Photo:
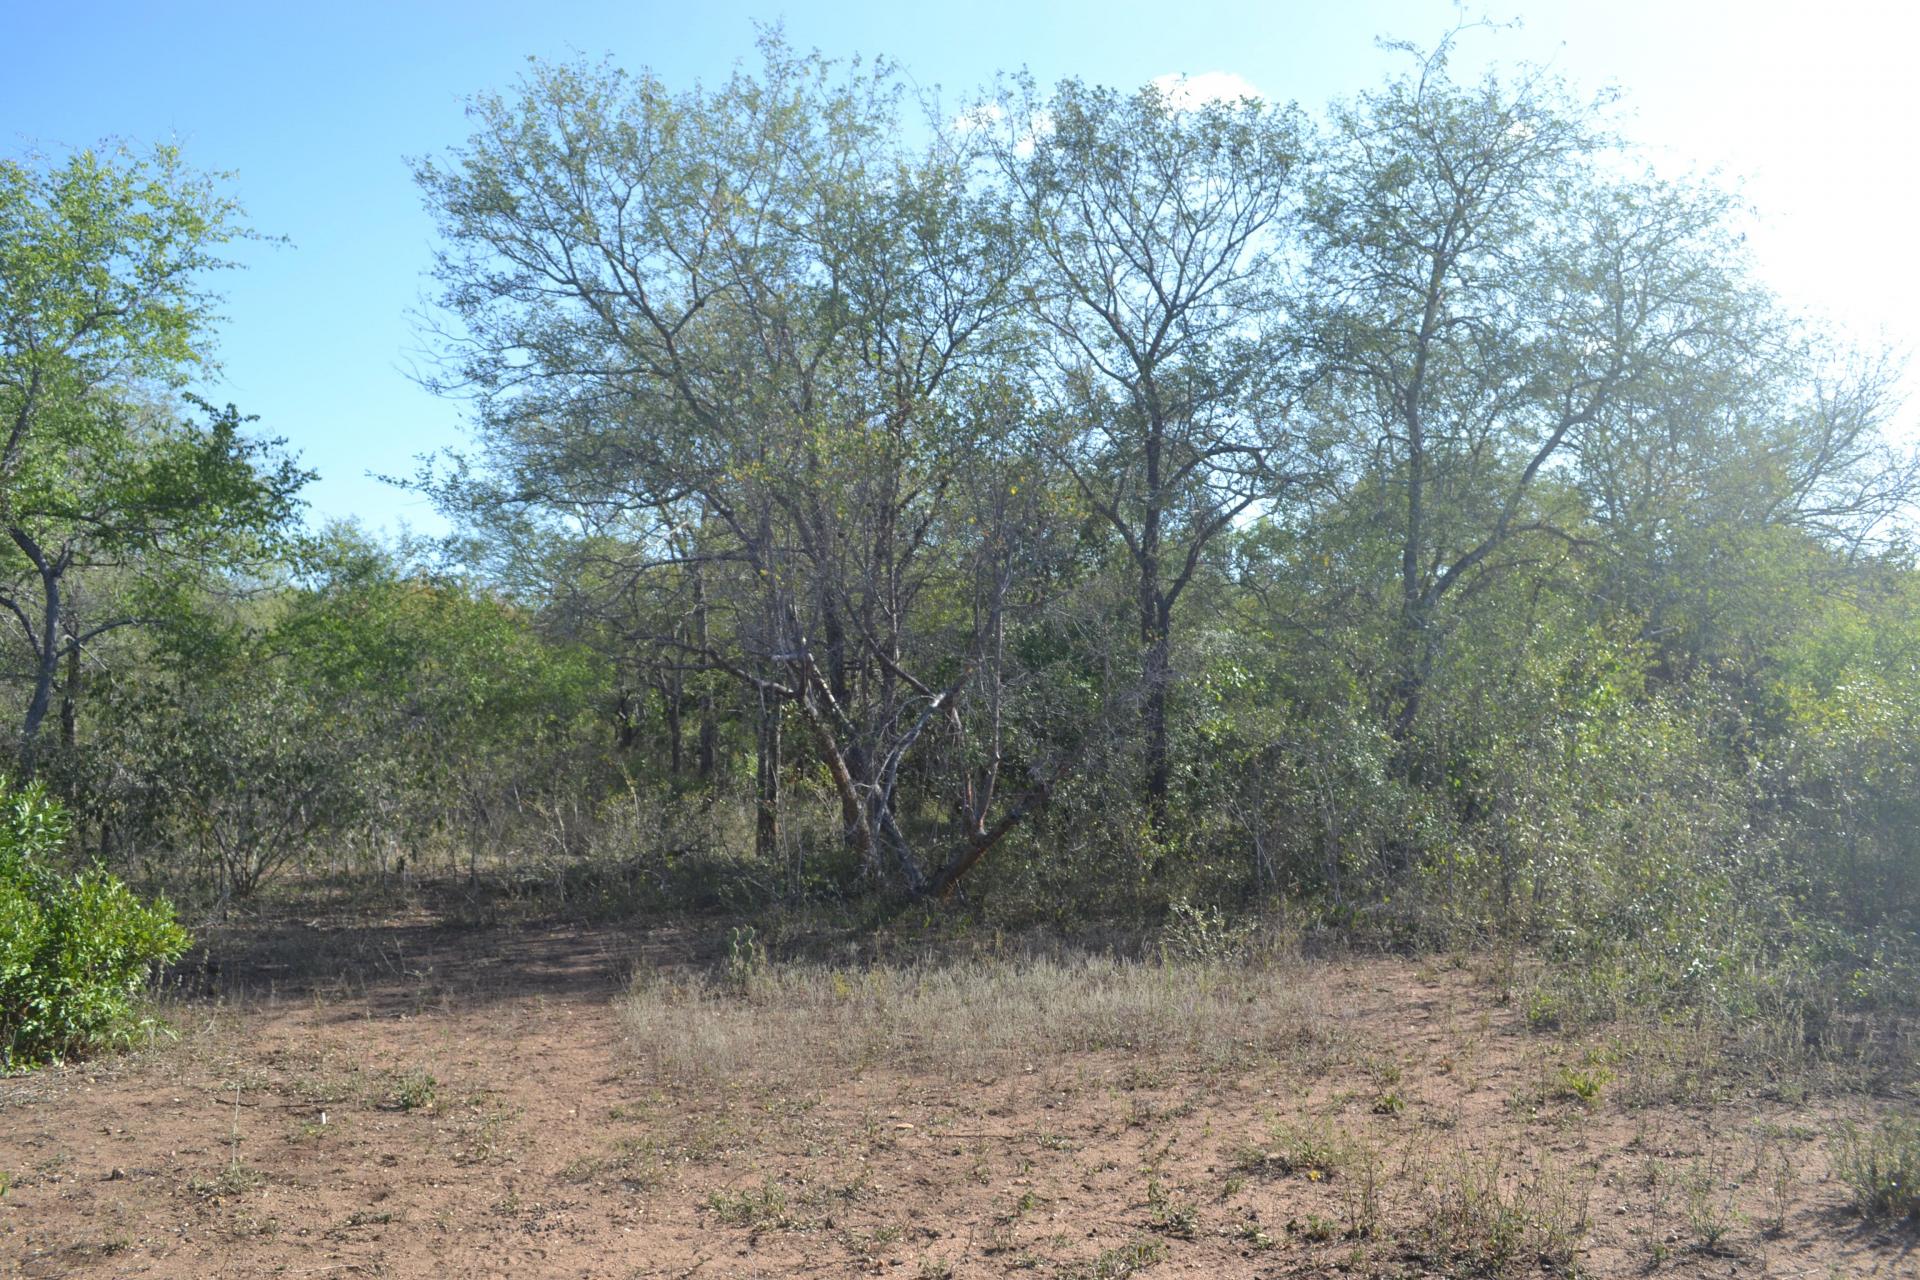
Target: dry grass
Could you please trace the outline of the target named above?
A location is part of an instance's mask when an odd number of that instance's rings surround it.
[[[960,1078],[1025,1069],[1052,1057],[1111,1050],[1145,1058],[1178,1057],[1184,1064],[1218,1068],[1295,1056],[1325,1040],[1328,1021],[1292,979],[1291,964],[1167,964],[1101,957],[1070,959],[1037,957],[1013,961],[965,961],[865,968],[818,965],[753,965],[717,978],[700,972],[644,973],[632,985],[621,1012],[633,1051],[667,1078],[700,1079],[817,1071],[828,1064],[846,1072],[881,1065]]]
[[[1540,1270],[1553,1275],[1571,1268],[1588,1227],[1591,1181],[1546,1159],[1517,1172],[1508,1168],[1501,1155],[1477,1156],[1458,1151],[1453,1157],[1421,1171],[1425,1182],[1420,1213],[1411,1237],[1419,1254],[1455,1274],[1498,1276]]]
[[[1920,1223],[1920,1117],[1892,1115],[1864,1129],[1852,1123],[1842,1125],[1833,1142],[1836,1173],[1851,1191],[1855,1209],[1869,1218]]]
[[[354,954],[391,955],[390,978],[342,985],[327,960],[310,991],[231,1004],[182,1003],[178,1043],[0,1085],[0,1257],[43,1275],[494,1274],[1036,1276],[1044,1280],[1116,1280],[1120,1277],[1582,1277],[1911,1276],[1920,1238],[1897,1224],[1912,1166],[1907,1094],[1868,1094],[1799,1053],[1765,1076],[1751,1059],[1767,1029],[1629,1022],[1548,1031],[1472,958],[1298,957],[1284,944],[1265,947],[1195,914],[1183,943],[1146,960],[1073,953],[1044,939],[961,939],[979,952],[852,964],[846,941],[783,929],[774,945],[815,959],[773,963],[751,927],[679,929],[356,935]],[[863,953],[883,958],[928,943],[898,936]]]

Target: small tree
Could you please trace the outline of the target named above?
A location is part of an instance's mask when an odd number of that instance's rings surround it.
[[[72,717],[83,650],[111,630],[162,623],[178,615],[181,600],[201,590],[217,567],[270,558],[273,541],[293,520],[296,492],[308,477],[267,444],[242,435],[244,420],[233,406],[218,410],[198,400],[206,423],[187,422],[162,409],[135,405],[102,393],[70,421],[35,444],[63,447],[66,467],[35,466],[23,473],[11,495],[10,548],[0,549],[0,602],[27,643],[30,694],[20,735],[21,770],[31,774],[39,754],[39,738],[63,661],[68,667],[65,717]],[[80,592],[81,582],[111,582],[112,590]]]

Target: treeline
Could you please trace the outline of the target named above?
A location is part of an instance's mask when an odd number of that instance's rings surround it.
[[[1135,91],[1011,79],[955,117],[917,103],[894,70],[799,55],[768,38],[758,70],[685,92],[599,63],[537,64],[513,91],[472,101],[473,136],[415,171],[440,228],[436,386],[471,399],[474,446],[417,478],[460,530],[442,546],[392,548],[295,526],[300,473],[232,409],[185,414],[140,387],[188,376],[208,334],[203,275],[237,223],[213,186],[161,158],[89,157],[6,169],[6,593],[21,763],[68,796],[86,847],[117,866],[247,894],[282,867],[511,869],[574,891],[696,907],[807,899],[949,899],[1011,920],[1142,913],[1176,902],[1288,902],[1326,922],[1410,940],[1507,936],[1580,951],[1595,992],[1737,983],[1757,956],[1875,982],[1901,970],[1920,906],[1920,583],[1908,544],[1915,462],[1887,444],[1897,370],[1799,320],[1757,281],[1741,249],[1741,208],[1718,187],[1656,175],[1589,104],[1540,71],[1456,81],[1442,48],[1317,117],[1257,100],[1204,100],[1176,81]],[[63,236],[100,252],[82,271],[42,250]],[[165,238],[149,230],[156,210],[193,221]]]

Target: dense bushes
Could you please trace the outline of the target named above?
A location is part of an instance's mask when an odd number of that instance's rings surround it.
[[[8,1069],[82,1054],[131,1030],[134,999],[154,964],[178,958],[190,941],[165,899],[143,903],[122,882],[97,865],[71,874],[53,864],[69,831],[64,811],[37,787],[10,789],[0,780],[5,809],[0,810],[0,1065]]]

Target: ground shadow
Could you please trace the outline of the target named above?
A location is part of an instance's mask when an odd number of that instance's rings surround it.
[[[480,1002],[546,996],[609,995],[624,987],[640,965],[701,963],[710,958],[718,925],[706,929],[696,922],[663,927],[661,921],[581,918],[558,910],[514,909],[484,888],[473,889],[454,884],[414,884],[396,888],[383,897],[362,887],[327,884],[295,888],[195,925],[196,946],[160,980],[163,994],[186,1001],[254,1002],[293,999],[349,999],[375,1009],[413,1007],[437,1001]]]

